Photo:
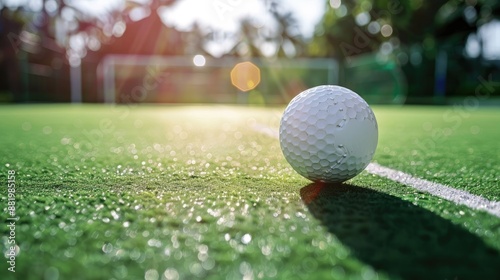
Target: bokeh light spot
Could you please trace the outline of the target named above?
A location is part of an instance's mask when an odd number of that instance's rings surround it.
[[[198,67],[202,67],[205,66],[206,62],[206,60],[204,56],[202,55],[195,55],[193,59],[193,61],[194,65]]]
[[[330,1],[330,6],[335,9],[339,8],[341,4],[341,0],[330,0],[329,3]]]
[[[388,37],[392,35],[393,31],[393,29],[390,25],[386,24],[381,27],[381,33],[384,37]]]
[[[243,62],[235,65],[230,74],[231,76],[231,80],[232,84],[240,90],[245,92],[253,89],[257,87],[260,82],[260,69],[254,64],[250,62]]]

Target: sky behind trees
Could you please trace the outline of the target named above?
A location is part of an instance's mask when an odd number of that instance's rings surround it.
[[[238,27],[238,21],[245,17],[250,18],[254,18],[264,24],[268,19],[265,12],[269,7],[271,1],[258,0],[179,0],[170,8],[166,9],[165,14],[168,18],[167,21],[182,29],[187,29],[195,22],[209,27],[232,31]],[[307,1],[299,0],[287,0],[283,6],[286,9],[292,12],[298,21],[302,34],[307,37],[312,36],[315,26],[320,20],[325,10],[326,4],[324,0],[311,0]],[[125,0],[108,0],[104,1],[92,0],[67,0],[66,2],[77,8],[94,16],[104,16],[111,11],[115,9],[119,9],[125,5]],[[43,5],[43,0],[2,0],[1,3],[9,7],[24,6],[34,10],[40,10]],[[139,18],[142,16],[147,16],[148,12],[142,12],[138,10],[134,14]],[[147,3],[149,0],[138,0],[132,2]],[[48,3],[53,2],[49,0]]]

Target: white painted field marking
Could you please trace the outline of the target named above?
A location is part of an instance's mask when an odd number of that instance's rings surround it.
[[[491,201],[482,197],[471,194],[465,191],[458,190],[448,186],[423,179],[418,178],[406,173],[386,167],[380,165],[376,163],[370,163],[365,170],[369,173],[390,179],[391,180],[417,189],[456,203],[467,206],[471,208],[485,211],[500,218],[500,201]]]
[[[412,176],[412,175],[397,170],[382,166],[376,163],[370,163],[365,170],[371,174],[377,175],[419,190],[461,205],[464,205],[470,208],[485,211],[495,216],[500,217],[500,201],[491,201],[485,198],[471,194],[465,191],[458,190],[448,186]],[[258,132],[279,140],[279,132],[272,128],[262,125],[256,125],[251,128]]]

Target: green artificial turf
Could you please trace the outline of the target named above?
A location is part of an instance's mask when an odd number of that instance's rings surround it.
[[[500,151],[499,147],[500,127],[500,114],[497,108],[480,108],[466,105],[449,107],[419,107],[415,106],[397,107],[380,107],[375,109],[379,124],[379,144],[375,160],[379,163],[400,170],[405,171],[422,178],[452,186],[496,201],[500,201]]]
[[[8,170],[16,170],[16,214],[20,219],[16,223],[16,241],[19,246],[15,273],[8,272],[6,262],[1,263],[3,279],[363,279],[500,279],[500,218],[449,202],[365,172],[342,185],[313,184],[296,174],[283,158],[275,134],[283,108],[256,108],[229,106],[97,106],[40,105],[36,106],[4,106],[0,108],[0,125],[2,129],[0,179],[6,183]],[[374,160],[383,165],[495,200],[499,200],[499,151],[497,147],[499,115],[494,109],[476,109],[454,114],[447,112],[454,107],[374,107],[380,128],[379,146]],[[7,192],[3,190],[1,219],[7,220]],[[6,252],[8,228],[2,227],[2,251]]]

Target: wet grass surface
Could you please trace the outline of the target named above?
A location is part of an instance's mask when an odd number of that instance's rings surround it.
[[[259,108],[216,106],[86,106],[44,105],[0,107],[0,123],[4,133],[1,139],[1,179],[7,181],[7,170],[16,170],[16,240],[17,244],[16,273],[7,273],[5,279],[262,279],[398,279],[432,279],[499,278],[500,219],[482,212],[469,209],[364,172],[343,185],[327,186],[312,184],[295,173],[282,156],[278,141],[256,127],[278,128],[282,108]],[[500,194],[497,145],[499,116],[496,111],[479,109],[454,114],[446,112],[451,108],[403,107],[374,107],[380,130],[379,146],[375,159],[378,163],[496,200]],[[2,227],[2,252],[8,252],[8,227]],[[7,218],[7,191],[1,193],[3,221]],[[2,262],[0,268],[6,272],[8,264]]]

